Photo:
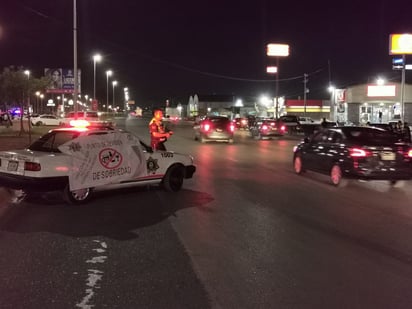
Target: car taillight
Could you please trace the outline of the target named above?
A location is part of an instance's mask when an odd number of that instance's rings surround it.
[[[348,154],[352,157],[362,158],[365,157],[369,156],[372,154],[368,151],[363,150],[365,149],[357,148],[350,148],[350,153]]]
[[[286,128],[283,124],[280,129],[282,130],[280,131],[286,131]]]
[[[80,119],[78,120],[72,120],[70,121],[70,125],[71,127],[80,128],[85,128],[91,125],[90,124],[87,120]]]
[[[407,156],[410,158],[412,158],[412,149],[409,149],[408,153],[407,151]]]
[[[33,162],[25,162],[24,166],[24,170],[29,171],[40,171],[41,169],[41,165],[39,163]]]
[[[208,132],[209,131],[211,127],[209,123],[206,123],[202,124],[202,129],[204,132]]]
[[[268,126],[266,125],[262,125],[261,128],[261,130],[265,131],[268,130]]]
[[[235,128],[236,127],[232,124],[230,124],[229,127],[230,131],[233,132],[234,132]]]

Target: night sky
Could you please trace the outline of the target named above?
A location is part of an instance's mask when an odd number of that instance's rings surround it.
[[[233,95],[240,98],[253,97],[263,94],[275,95],[275,77],[266,73],[266,65],[275,65],[275,59],[266,56],[266,43],[282,43],[290,45],[290,55],[279,60],[279,94],[294,99],[303,96],[303,73],[309,74],[309,99],[326,99],[329,95],[326,89],[329,83],[341,88],[360,83],[373,82],[379,75],[395,82],[400,80],[400,71],[392,71],[391,58],[388,51],[390,33],[412,33],[412,0],[391,1],[387,0],[345,1],[308,1],[242,0],[174,1],[166,0],[150,1],[128,0],[77,0],[78,67],[82,72],[82,94],[93,95],[93,64],[92,55],[98,52],[103,56],[103,61],[97,64],[97,97],[102,101],[106,99],[106,70],[110,69],[115,72],[111,80],[119,81],[118,92],[119,98],[124,86],[128,88],[137,105],[163,105],[167,98],[174,104],[187,102],[190,95],[205,94]],[[19,65],[28,69],[39,78],[45,67],[73,68],[73,0],[0,0],[0,66]],[[409,84],[412,77],[408,71],[406,79]]]

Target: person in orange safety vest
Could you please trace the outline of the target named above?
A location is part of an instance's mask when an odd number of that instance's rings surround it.
[[[164,144],[167,140],[173,133],[172,131],[166,131],[163,124],[162,120],[163,116],[163,111],[159,109],[155,109],[154,111],[154,115],[149,124],[149,128],[151,139],[151,146],[154,151],[157,150],[166,150]]]

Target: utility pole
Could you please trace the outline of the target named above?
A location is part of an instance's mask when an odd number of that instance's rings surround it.
[[[305,73],[304,76],[304,116],[306,117],[307,98],[307,94],[309,91],[309,89],[307,87],[308,78],[308,74]]]

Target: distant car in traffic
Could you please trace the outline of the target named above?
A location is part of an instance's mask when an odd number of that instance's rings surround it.
[[[70,204],[81,204],[86,202],[91,198],[94,191],[103,191],[125,187],[147,185],[160,185],[167,191],[175,192],[181,189],[184,179],[192,178],[196,169],[193,163],[193,158],[189,155],[166,151],[155,151],[132,133],[104,125],[84,126],[84,121],[80,120],[81,126],[77,127],[59,127],[51,130],[33,143],[26,149],[0,151],[0,186],[14,191],[22,198],[35,195],[44,192],[61,191],[65,201]]]
[[[302,116],[298,117],[298,120],[299,124],[308,124],[319,123],[321,122],[317,121],[314,120],[310,117],[309,117]]]
[[[80,111],[76,112],[70,112],[65,115],[61,120],[61,125],[71,126],[70,125],[70,121],[75,120],[84,120],[90,123],[97,123],[101,122],[100,119],[98,112],[94,111]]]
[[[310,138],[306,137],[303,142],[294,147],[293,163],[294,169],[297,174],[302,174],[307,170],[329,175],[333,185],[338,186],[347,178],[352,178],[366,180],[388,180],[391,184],[395,184],[400,180],[408,180],[412,178],[412,150],[410,144],[398,141],[395,135],[382,129],[370,127],[348,126],[343,127],[336,127],[324,128],[316,133]]]
[[[287,131],[287,127],[279,120],[274,119],[270,118],[265,118],[261,119],[257,119],[252,127],[249,128],[250,133],[253,138],[258,139],[270,138],[283,136]]]
[[[194,139],[198,140],[202,143],[213,141],[217,142],[221,142],[234,143],[234,136],[235,126],[233,122],[229,118],[225,116],[206,116],[194,124]]]
[[[279,119],[287,128],[288,133],[292,134],[296,134],[296,133],[301,131],[300,123],[299,120],[299,116],[295,115],[283,115],[279,117]]]
[[[41,125],[50,126],[56,126],[60,125],[62,119],[52,114],[41,114],[43,115],[34,116],[30,117],[31,124],[35,126],[43,126]]]
[[[248,129],[249,125],[247,124],[249,123],[248,118],[244,117],[236,117],[238,118],[234,118],[233,121],[234,124],[236,129],[241,129],[245,130]]]

